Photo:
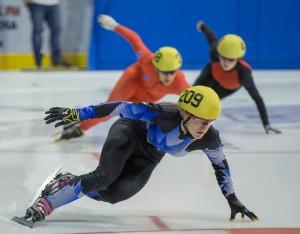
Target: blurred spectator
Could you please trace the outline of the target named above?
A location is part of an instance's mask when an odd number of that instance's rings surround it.
[[[42,61],[43,57],[42,50],[42,41],[43,23],[46,22],[50,30],[51,61],[53,66],[58,66],[69,67],[70,65],[62,59],[61,55],[60,42],[60,33],[61,29],[60,22],[60,10],[59,8],[60,0],[24,0],[24,2],[28,7],[31,17],[32,25],[33,29],[32,30],[32,42],[35,60],[35,63],[38,69],[42,66]]]

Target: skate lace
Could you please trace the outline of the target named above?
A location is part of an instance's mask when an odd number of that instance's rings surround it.
[[[55,193],[63,187],[68,184],[69,184],[73,183],[74,177],[72,174],[65,172],[67,173],[61,173],[59,174],[52,180],[50,182],[42,192],[42,197],[44,197]]]
[[[60,189],[61,188],[68,184],[71,184],[73,180],[73,176],[67,176],[66,178],[62,179],[61,179],[58,181],[59,185]]]

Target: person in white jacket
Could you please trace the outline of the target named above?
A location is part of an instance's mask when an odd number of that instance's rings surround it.
[[[51,57],[53,66],[60,66],[69,67],[69,64],[64,61],[61,56],[60,41],[60,34],[61,30],[60,21],[60,12],[59,8],[60,2],[59,0],[24,0],[24,2],[27,6],[29,10],[31,18],[32,26],[32,44],[34,55],[35,60],[35,64],[38,69],[42,66],[42,61],[43,57],[42,50],[42,40],[43,24],[46,20],[48,26],[50,30],[50,35]]]

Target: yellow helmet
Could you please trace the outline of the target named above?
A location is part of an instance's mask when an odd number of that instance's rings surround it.
[[[191,114],[199,118],[202,118],[208,120],[212,120],[216,119],[220,116],[221,112],[221,102],[218,95],[217,94],[214,90],[208,87],[204,86],[192,86],[192,87],[185,89],[180,95],[178,102],[179,108],[186,111]]]
[[[246,51],[246,45],[244,41],[240,36],[233,34],[227,34],[220,39],[217,49],[219,54],[224,57],[226,58],[233,59],[237,59],[241,58],[245,55]]]
[[[153,63],[156,68],[161,71],[174,71],[180,68],[182,64],[182,59],[180,54],[176,48],[172,47],[161,47],[156,51],[153,59]]]

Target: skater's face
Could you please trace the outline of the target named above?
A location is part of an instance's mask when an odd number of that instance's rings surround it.
[[[191,118],[187,121],[185,125],[191,135],[196,139],[201,139],[206,133],[214,121],[215,120],[208,120],[196,117],[192,115],[188,115],[185,119],[189,117],[190,116]]]
[[[170,86],[173,81],[175,77],[176,71],[177,70],[173,71],[159,71],[158,69],[158,78],[160,82],[164,85],[168,86],[169,84]]]
[[[225,71],[229,71],[233,69],[234,69],[234,68],[236,65],[238,61],[238,59],[231,59],[220,56],[219,55],[220,64],[223,70]]]

